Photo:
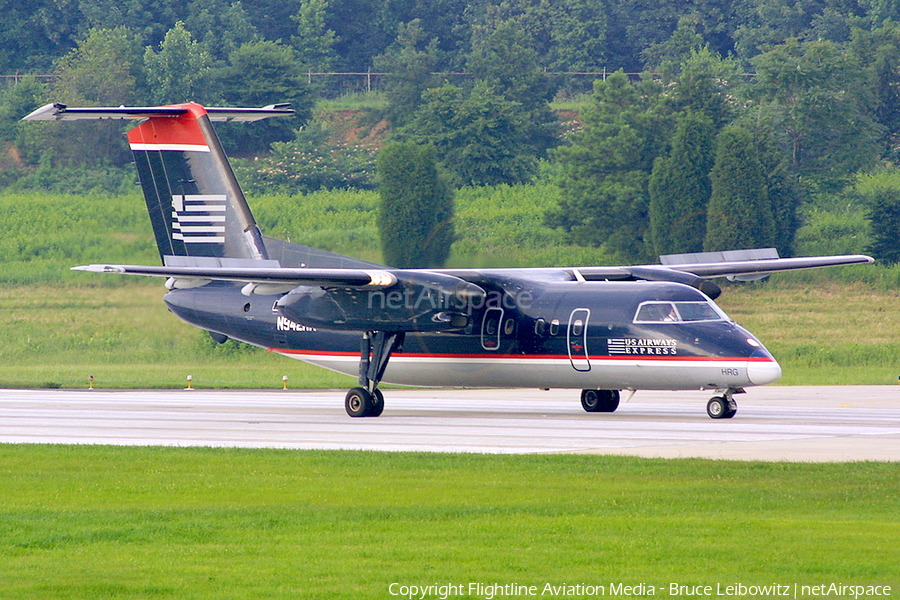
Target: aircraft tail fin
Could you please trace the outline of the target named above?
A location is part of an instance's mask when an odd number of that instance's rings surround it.
[[[208,108],[192,103],[162,107],[71,108],[58,104],[45,106],[25,118],[31,120],[132,119],[141,121],[128,135],[160,255],[164,264],[169,256],[263,260],[268,258],[265,243],[214,129],[211,121],[253,121],[274,116],[294,114],[289,104],[250,109]]]
[[[185,105],[189,111],[177,117],[151,117],[129,132],[128,136],[161,257],[164,262],[167,255],[263,259],[268,258],[260,232],[211,123],[207,111],[198,105]]]

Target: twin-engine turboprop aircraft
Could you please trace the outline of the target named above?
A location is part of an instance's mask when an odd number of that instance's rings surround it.
[[[88,265],[75,270],[167,277],[165,302],[173,313],[221,342],[231,338],[359,378],[359,385],[348,391],[344,406],[351,417],[379,416],[385,407],[380,382],[426,386],[580,388],[582,407],[589,412],[613,412],[623,390],[716,390],[706,409],[711,418],[731,418],[737,410],[733,395],[747,387],[772,383],[781,377],[781,367],[757,338],[728,318],[713,301],[721,291],[709,278],[759,275],[778,271],[874,261],[862,255],[779,259],[725,260],[642,266],[499,269],[396,269],[262,236],[211,123],[215,121],[252,121],[293,112],[288,104],[252,109],[205,108],[193,103],[164,107],[70,108],[56,103],[34,111],[25,120],[133,119],[140,122],[128,134],[163,266]]]

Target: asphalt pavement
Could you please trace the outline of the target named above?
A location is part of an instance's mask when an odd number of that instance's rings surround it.
[[[0,390],[0,443],[41,443],[234,447],[261,448],[500,453],[576,453],[778,461],[900,461],[900,386],[778,387],[749,388],[748,393],[735,396],[740,408],[732,420],[712,420],[705,414],[710,392],[638,392],[614,413],[585,413],[580,406],[578,390],[537,390],[385,389],[386,407],[381,418],[350,418],[343,409],[344,390],[209,390],[118,391],[106,390]]]

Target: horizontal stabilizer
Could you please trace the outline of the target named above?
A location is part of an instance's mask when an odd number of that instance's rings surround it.
[[[40,121],[103,120],[101,119],[140,120],[156,117],[177,117],[187,114],[188,110],[185,106],[141,107],[71,107],[58,103],[43,106],[29,114],[22,120]],[[289,103],[271,105],[260,108],[228,108],[206,107],[206,113],[211,121],[223,121],[252,122],[276,116],[292,116],[295,112]]]

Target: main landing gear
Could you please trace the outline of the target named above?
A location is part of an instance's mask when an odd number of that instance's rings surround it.
[[[376,417],[382,414],[384,407],[384,398],[382,392],[377,387],[381,380],[392,352],[401,349],[405,335],[405,332],[366,332],[361,340],[359,378],[360,387],[355,387],[349,390],[345,398],[345,410],[350,417]]]
[[[710,418],[717,419],[730,419],[737,413],[737,405],[732,396],[735,393],[740,393],[744,390],[737,390],[729,388],[722,396],[716,396],[710,399],[707,405],[707,412]]]
[[[587,389],[582,391],[581,398],[581,403],[585,411],[590,412],[614,412],[618,407],[620,399],[620,394],[618,390],[601,390]]]

